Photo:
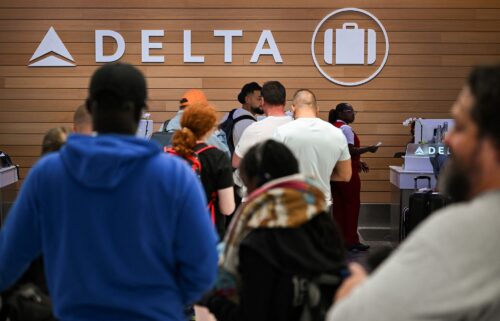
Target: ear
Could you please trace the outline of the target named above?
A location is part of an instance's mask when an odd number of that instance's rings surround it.
[[[87,99],[85,102],[86,110],[87,108],[88,113],[92,115],[92,101],[91,103],[90,99]]]
[[[290,107],[291,110],[294,114],[296,110],[296,106],[292,103]]]

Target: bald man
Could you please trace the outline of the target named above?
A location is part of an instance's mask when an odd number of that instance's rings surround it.
[[[76,133],[87,135],[91,135],[93,131],[92,126],[92,120],[90,115],[85,105],[81,104],[75,111],[73,118],[73,132]]]
[[[315,177],[325,195],[325,200],[331,205],[330,181],[349,181],[351,177],[351,163],[349,151],[346,139],[341,130],[333,126],[329,123],[318,118],[319,111],[314,93],[307,89],[300,89],[295,93],[291,109],[293,110],[295,120],[276,129],[274,133],[273,138],[283,143],[292,150],[299,162],[301,173]]]

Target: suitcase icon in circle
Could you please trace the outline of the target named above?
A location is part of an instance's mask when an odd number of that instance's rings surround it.
[[[343,24],[342,29],[336,29],[335,32],[336,39],[335,52],[335,64],[340,64],[344,65],[348,64],[363,65],[365,62],[365,29],[359,29],[357,24],[353,22],[348,22]],[[326,29],[324,36],[324,61],[328,64],[333,64],[333,29]],[[366,29],[368,46],[366,64],[373,64],[376,59],[376,32],[372,29]]]

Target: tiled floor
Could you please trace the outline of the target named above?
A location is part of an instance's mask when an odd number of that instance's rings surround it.
[[[366,251],[354,253],[348,252],[348,261],[353,262],[351,261],[357,262],[361,264],[368,270],[372,270],[373,265],[378,265],[394,248],[394,247],[389,240],[387,233],[375,231],[365,231],[360,232],[360,241],[365,244],[370,245],[370,249]]]

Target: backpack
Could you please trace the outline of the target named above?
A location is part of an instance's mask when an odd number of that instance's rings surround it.
[[[4,303],[6,311],[10,321],[56,321],[52,313],[52,306],[50,298],[34,284],[25,284],[13,292]]]
[[[340,276],[328,274],[323,274],[313,278],[295,276],[291,279],[294,285],[294,290],[293,305],[297,307],[301,306],[302,310],[299,321],[322,321],[326,320],[326,316],[328,311],[331,306],[333,298],[337,289],[340,285],[342,281]]]
[[[208,145],[195,152],[187,157],[184,157],[176,153],[176,151],[171,147],[163,146],[163,152],[178,156],[182,158],[187,161],[194,173],[201,179],[202,166],[198,156],[201,153],[207,150],[217,148],[214,146]],[[217,192],[213,192],[209,200],[208,207],[210,214],[212,223],[215,225],[215,204],[218,202],[217,197]]]
[[[167,126],[170,121],[171,120],[166,120],[163,124],[163,130],[158,132],[153,133],[150,139],[150,140],[155,141],[164,149],[172,146],[172,141],[174,133],[175,135],[176,130],[171,130],[167,131]]]
[[[235,146],[234,147],[233,133],[234,127],[238,122],[242,120],[247,119],[255,121],[255,118],[249,115],[243,115],[236,118],[232,118],[234,114],[237,109],[235,108],[229,112],[229,114],[226,120],[219,125],[219,129],[225,133],[227,146],[228,146],[231,154],[232,155],[234,154]]]

